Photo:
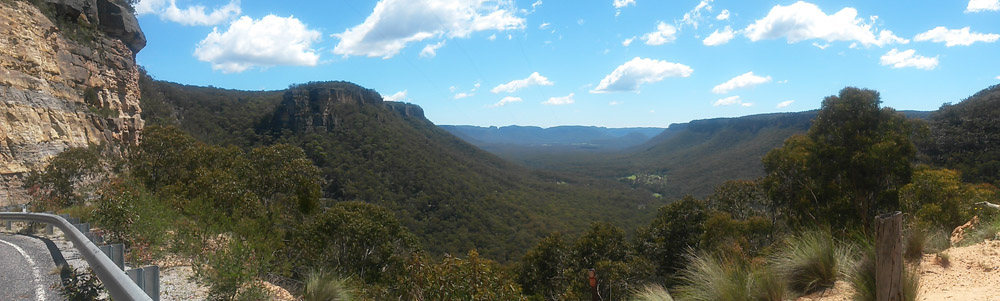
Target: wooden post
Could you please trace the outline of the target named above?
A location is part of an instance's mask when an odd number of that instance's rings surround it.
[[[595,269],[590,269],[588,272],[589,283],[591,290],[592,296],[592,300],[595,301],[599,301],[600,299],[599,294],[597,288],[597,280],[596,273]]]
[[[898,211],[890,214],[886,214],[876,217],[875,223],[876,239],[876,300],[881,301],[894,301],[903,300],[902,285],[903,260],[902,227],[902,213]]]

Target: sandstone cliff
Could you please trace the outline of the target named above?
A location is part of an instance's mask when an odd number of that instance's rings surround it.
[[[145,45],[145,40],[133,15],[125,7],[107,0],[46,0],[36,6],[24,1],[0,1],[0,205],[23,202],[27,199],[20,182],[27,172],[44,167],[48,160],[67,148],[107,143],[119,145],[136,143],[143,126],[139,104],[139,71],[134,59],[135,53]],[[68,34],[67,24],[76,29],[72,34]]]

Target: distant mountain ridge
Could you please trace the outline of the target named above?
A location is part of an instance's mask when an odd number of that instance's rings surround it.
[[[644,143],[664,130],[663,128],[647,127],[613,128],[590,126],[560,126],[545,128],[534,126],[519,126],[515,125],[499,127],[493,126],[487,127],[464,125],[439,125],[445,130],[485,150],[499,150],[505,147],[522,147],[543,148],[563,150],[602,151],[611,151],[623,149]]]

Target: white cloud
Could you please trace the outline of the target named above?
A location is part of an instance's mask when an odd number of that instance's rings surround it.
[[[777,108],[785,108],[789,106],[795,102],[794,100],[787,100],[789,101],[784,101],[777,104],[776,107]]]
[[[1000,76],[997,76],[996,79],[1000,80]]]
[[[488,37],[488,40],[493,41],[496,39],[496,34],[492,34],[492,35]]]
[[[436,37],[455,38],[467,38],[474,32],[491,30],[500,31],[523,29],[526,20],[515,15],[516,10],[511,2],[498,0],[381,0],[376,5],[371,15],[362,23],[333,36],[340,39],[332,53],[347,56],[361,56],[390,58],[398,53],[410,43]]]
[[[626,47],[630,46],[630,45],[636,38],[634,35],[633,37],[625,39],[622,43],[623,46]]]
[[[537,85],[548,86],[554,85],[554,83],[548,80],[546,77],[542,76],[537,72],[533,72],[530,76],[524,79],[514,80],[505,84],[498,85],[491,90],[492,93],[498,93],[503,92],[512,93],[523,88],[533,85]]]
[[[719,99],[713,103],[713,106],[724,106],[739,105],[743,105],[743,103],[739,96],[729,96],[731,97],[727,97],[720,99]]]
[[[421,57],[427,57],[431,58],[436,56],[436,50],[439,49],[445,45],[445,41],[441,41],[435,44],[429,44],[425,46],[422,50],[419,55]]]
[[[928,57],[917,55],[913,49],[903,51],[899,51],[894,48],[880,58],[880,65],[890,65],[894,68],[898,68],[913,67],[918,69],[933,70],[938,64],[938,57]]]
[[[623,102],[619,101],[613,101],[609,102],[610,107],[611,106],[615,106],[623,104]]]
[[[224,6],[218,7],[206,13],[207,7],[200,5],[192,5],[182,9],[176,6],[176,0],[142,0],[135,4],[135,12],[137,15],[154,14],[160,16],[161,19],[166,20],[189,26],[201,25],[202,26],[209,26],[223,23],[232,19],[241,13],[240,0],[233,0]]]
[[[474,88],[470,91],[474,91],[473,92],[477,90],[477,89],[481,87],[481,83],[477,82],[474,84]]]
[[[620,92],[627,91],[637,91],[641,84],[658,82],[667,77],[689,77],[693,71],[691,67],[681,64],[658,60],[635,57],[635,58],[621,65],[601,80],[597,87],[589,92],[594,93]]]
[[[967,13],[973,12],[992,11],[1000,11],[1000,0],[970,0],[965,11]]]
[[[1000,34],[970,32],[970,27],[965,27],[961,29],[948,29],[942,26],[938,26],[926,32],[918,34],[914,38],[915,41],[930,41],[938,43],[944,42],[947,47],[958,46],[956,45],[968,46],[978,42],[992,43],[1000,39]]]
[[[460,92],[460,93],[455,94],[453,98],[457,100],[460,99],[466,98],[476,95],[473,93]]]
[[[830,46],[830,44],[828,43],[820,44],[817,42],[813,42],[812,45],[813,46],[818,48],[822,50],[824,50]]]
[[[730,16],[730,12],[726,9],[725,9],[721,11],[719,15],[716,16],[716,19],[719,20],[728,20]]]
[[[707,46],[715,46],[722,45],[727,43],[735,37],[735,33],[730,26],[726,26],[723,31],[716,30],[706,38],[703,40],[703,44]]]
[[[735,89],[755,86],[761,84],[771,82],[773,77],[769,76],[763,77],[756,75],[751,71],[735,77],[723,83],[716,86],[711,91],[716,94],[725,94]]]
[[[647,45],[661,45],[666,43],[673,42],[676,38],[677,28],[672,25],[667,24],[661,21],[657,26],[657,30],[643,35],[641,39],[644,40]]]
[[[548,101],[542,102],[542,104],[547,105],[565,105],[572,104],[576,101],[572,98],[574,97],[574,93],[570,93],[569,95],[562,97],[552,97],[547,100]]]
[[[615,8],[620,8],[625,7],[631,5],[635,5],[635,0],[614,0],[613,3],[613,4]]]
[[[211,63],[214,70],[221,70],[225,73],[241,72],[255,66],[264,67],[283,65],[314,66],[318,63],[319,57],[315,50],[311,48],[313,42],[317,42],[322,38],[319,31],[309,29],[301,22],[292,16],[288,17],[280,17],[273,15],[268,15],[259,20],[244,16],[232,22],[226,31],[221,32],[216,28],[204,39],[200,41],[194,52],[195,57],[199,60]]]
[[[519,97],[507,96],[502,99],[498,102],[492,105],[491,107],[500,107],[510,103],[520,102],[524,101]]]
[[[407,90],[403,90],[389,96],[383,97],[383,100],[388,101],[402,101],[407,99]]]
[[[542,0],[538,0],[531,4],[533,10],[540,6],[543,3]]]
[[[712,6],[709,4],[714,0],[702,0],[695,8],[688,12],[684,14],[682,20],[678,21],[679,27],[681,27],[686,24],[687,25],[691,25],[695,29],[697,29],[700,21],[702,20],[702,10],[712,11]]]
[[[789,44],[806,40],[815,39],[824,40],[828,42],[839,41],[847,41],[859,43],[867,47],[873,45],[881,47],[893,43],[905,44],[910,41],[894,35],[891,31],[874,29],[871,24],[865,23],[863,19],[857,17],[858,13],[856,9],[849,7],[844,8],[832,15],[826,15],[816,4],[800,1],[788,6],[775,5],[765,17],[756,21],[743,30],[743,34],[752,41],[786,38]],[[872,16],[873,21],[878,17]]]
[[[550,26],[552,24],[548,23],[542,23],[539,27],[539,29],[544,29]]]

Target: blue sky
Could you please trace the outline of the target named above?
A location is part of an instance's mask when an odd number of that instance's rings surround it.
[[[346,80],[376,90],[389,99],[422,105],[428,118],[437,124],[506,125],[591,125],[615,127],[666,125],[698,119],[817,109],[823,97],[834,94],[847,85],[880,90],[884,105],[903,110],[935,110],[944,102],[956,102],[1000,81],[1000,0],[942,1],[716,1],[608,0],[584,1],[528,0],[514,1],[468,0],[383,0],[277,1],[141,0],[136,8],[148,42],[136,60],[158,79],[188,84],[246,90],[273,90],[308,81]]]

